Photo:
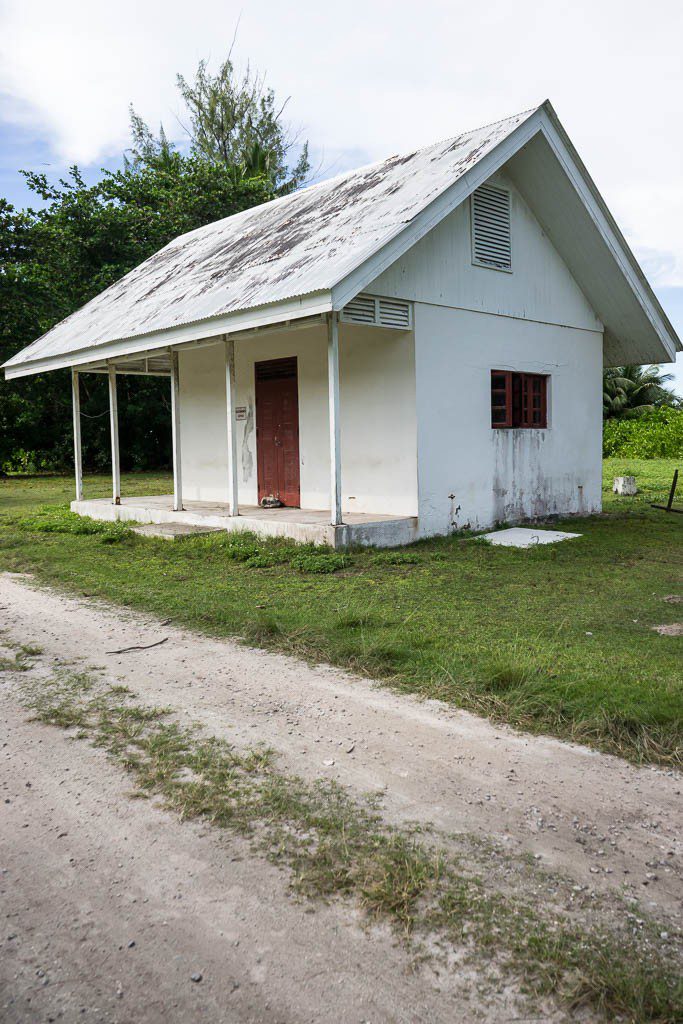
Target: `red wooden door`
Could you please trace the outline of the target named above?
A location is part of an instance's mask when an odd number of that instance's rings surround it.
[[[256,363],[256,405],[258,500],[272,496],[278,499],[286,506],[299,507],[300,501],[299,439],[297,365],[296,357]]]

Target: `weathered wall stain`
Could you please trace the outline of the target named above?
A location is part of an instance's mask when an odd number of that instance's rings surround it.
[[[571,471],[558,472],[549,465],[544,449],[548,439],[547,430],[512,429],[493,431],[494,466],[493,472],[494,521],[498,523],[540,518],[558,514],[585,513],[583,476]]]

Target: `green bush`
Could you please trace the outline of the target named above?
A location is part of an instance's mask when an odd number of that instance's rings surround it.
[[[372,560],[374,564],[379,566],[390,565],[407,565],[418,564],[420,560],[419,556],[414,552],[410,552],[390,550],[391,551],[381,551],[374,555]]]
[[[603,440],[603,454],[604,458],[615,457],[638,458],[646,459],[683,457],[683,409],[661,408],[652,410],[632,419],[609,419],[604,423]]]
[[[348,560],[345,556],[336,554],[324,554],[305,554],[291,559],[290,566],[300,572],[307,573],[326,574],[333,573],[343,568],[348,564]]]
[[[220,551],[221,556],[232,561],[243,563],[248,568],[264,569],[285,565],[293,565],[308,557],[316,558],[327,555],[330,549],[309,543],[300,545],[281,538],[260,538],[252,532],[220,532],[190,537],[183,543],[193,547],[198,552],[204,551],[208,548]],[[294,568],[300,568],[298,564]]]

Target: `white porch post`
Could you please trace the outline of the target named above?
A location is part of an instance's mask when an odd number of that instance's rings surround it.
[[[339,326],[338,313],[334,311],[328,314],[328,379],[329,401],[330,442],[331,494],[331,525],[336,526],[342,524],[341,456],[340,441],[340,400],[339,377]]]
[[[120,469],[119,446],[118,419],[116,371],[114,364],[109,364],[108,369],[111,441],[112,461],[112,478],[113,500],[114,505],[120,505]]]
[[[170,354],[171,364],[171,406],[174,495],[173,507],[174,511],[183,511],[180,426],[180,406],[178,360],[178,352],[172,350]]]
[[[228,499],[231,517],[239,515],[238,492],[237,445],[237,438],[235,412],[236,390],[234,348],[234,340],[226,337],[225,342],[226,405],[227,421],[228,455],[229,462],[228,471]]]
[[[72,397],[73,419],[74,451],[75,482],[76,492],[76,500],[80,502],[83,498],[82,469],[81,427],[80,416],[80,402],[79,379],[78,371],[72,368]]]

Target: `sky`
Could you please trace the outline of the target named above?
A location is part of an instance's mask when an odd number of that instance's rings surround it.
[[[209,0],[59,0],[0,0],[0,193],[20,207],[31,201],[19,169],[41,170],[57,178],[76,162],[91,181],[103,167],[117,167],[128,142],[128,105],[155,126],[162,120],[168,135],[182,145],[187,141],[174,76],[191,76],[202,57],[215,67],[234,43],[233,57],[240,68],[250,61],[282,99],[290,97],[285,113],[294,130],[309,140],[316,176],[323,177],[486,124],[550,99],[677,330],[683,337],[683,4],[678,0],[553,0],[491,0],[478,4],[450,0],[346,0],[342,5],[303,0],[296,2]],[[675,386],[683,395],[683,355],[678,357]]]

